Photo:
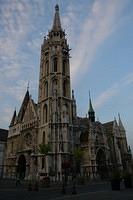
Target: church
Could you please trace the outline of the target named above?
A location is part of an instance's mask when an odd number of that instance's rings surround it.
[[[5,162],[5,177],[10,177],[14,178],[17,174],[24,179],[31,179],[35,176],[39,177],[43,174],[50,176],[54,176],[56,181],[57,180],[61,179],[64,169],[64,162],[71,172],[71,170],[74,157],[74,149],[79,148],[83,153],[80,165],[80,173],[90,178],[103,177],[108,175],[108,172],[113,165],[117,165],[120,169],[124,169],[129,165],[131,157],[131,150],[127,143],[126,132],[119,114],[118,119],[118,123],[116,119],[104,124],[95,120],[95,113],[90,96],[89,101],[89,106],[88,115],[84,118],[77,116],[77,107],[73,89],[71,93],[70,65],[69,61],[70,55],[70,50],[64,30],[62,29],[59,12],[59,6],[55,5],[55,13],[52,27],[47,36],[45,37],[41,46],[40,67],[38,94],[38,101],[36,104],[29,93],[29,88],[26,92],[18,114],[15,109],[9,128],[9,132],[7,142],[7,146]]]

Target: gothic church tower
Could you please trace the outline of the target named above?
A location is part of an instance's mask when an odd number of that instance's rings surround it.
[[[52,28],[47,37],[45,37],[43,43],[41,47],[40,75],[39,84],[38,111],[39,117],[39,131],[38,144],[50,144],[51,150],[48,157],[47,155],[45,172],[49,173],[51,169],[57,174],[62,173],[62,163],[69,159],[71,153],[72,147],[72,132],[71,134],[72,126],[72,111],[71,107],[72,103],[71,95],[70,78],[69,55],[69,47],[67,43],[67,39],[65,37],[65,33],[62,29],[61,24],[59,13],[59,7],[57,4],[55,7],[55,13],[54,20]]]

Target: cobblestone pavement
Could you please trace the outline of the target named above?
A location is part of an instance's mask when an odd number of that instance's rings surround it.
[[[39,188],[39,191],[28,191],[27,185],[23,184],[17,187],[15,186],[15,182],[11,181],[0,181],[0,200],[50,200],[81,200],[79,199],[88,200],[133,200],[133,189],[124,189],[123,185],[122,187],[121,185],[121,191],[111,191],[110,185],[108,182],[90,183],[87,184],[83,186],[77,186],[76,189],[77,193],[76,195],[72,194],[72,186],[68,186],[66,189],[66,194],[62,194],[62,190],[61,186],[57,185],[55,185],[49,188]]]

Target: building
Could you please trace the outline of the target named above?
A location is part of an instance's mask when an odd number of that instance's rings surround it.
[[[93,178],[95,176],[99,174],[103,177],[103,170],[108,170],[106,166],[111,165],[117,161],[120,166],[123,167],[125,155],[129,154],[129,150],[127,144],[125,131],[120,118],[119,120],[119,124],[115,121],[104,124],[95,121],[95,114],[90,97],[90,103],[88,117],[84,118],[77,117],[76,106],[76,102],[73,90],[71,96],[70,68],[69,59],[70,55],[69,53],[70,49],[66,39],[64,30],[62,28],[59,13],[59,6],[55,5],[55,14],[52,28],[49,32],[47,37],[44,37],[43,43],[41,47],[40,70],[38,98],[38,103],[36,104],[29,94],[29,90],[27,89],[25,96],[18,114],[17,114],[15,109],[9,128],[9,131],[7,143],[6,166],[5,175],[14,177],[17,173],[22,178],[33,178],[34,175],[40,176],[45,173],[45,174],[54,175],[56,179],[61,179],[64,168],[64,163],[69,161],[70,166],[73,160],[73,151],[76,146],[81,147],[84,153],[82,164],[82,172]],[[40,147],[51,147],[47,152],[40,151]],[[124,145],[125,149],[121,149],[122,145]]]
[[[4,177],[3,176],[4,164],[4,160],[6,149],[6,145],[8,133],[8,130],[2,129],[0,129],[0,178]]]

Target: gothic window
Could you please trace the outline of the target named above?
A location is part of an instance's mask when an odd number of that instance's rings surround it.
[[[53,72],[57,72],[57,59],[56,56],[53,60]]]
[[[48,109],[46,103],[43,108],[43,123],[47,123],[48,119]]]
[[[13,153],[14,145],[13,141],[12,143],[11,141],[11,153]]]
[[[58,86],[58,82],[55,78],[52,83],[52,91],[53,95],[56,95],[57,93]]]
[[[63,60],[62,73],[65,74],[66,74],[67,67],[67,63],[66,60]]]
[[[61,151],[64,152],[64,146],[62,142],[61,147]]]
[[[46,158],[42,157],[42,169],[44,169],[45,163],[45,159]]]
[[[66,97],[67,97],[67,83],[66,79],[63,83],[63,96]]]
[[[64,123],[68,123],[68,118],[69,120],[68,113],[68,108],[66,104],[64,104],[62,109],[63,113],[63,121]]]
[[[45,130],[43,133],[42,139],[42,143],[45,144]]]
[[[99,143],[98,137],[96,135],[96,145],[100,144]]]
[[[45,85],[44,90],[44,94],[45,98],[48,97],[48,82],[46,82]]]
[[[45,75],[48,75],[49,71],[49,64],[48,59],[45,64]]]

